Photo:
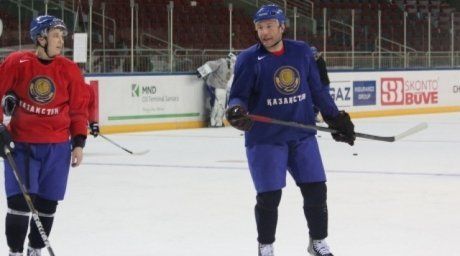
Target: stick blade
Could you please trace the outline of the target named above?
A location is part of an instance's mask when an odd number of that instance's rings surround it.
[[[427,128],[428,126],[429,125],[425,122],[423,122],[395,136],[395,141],[396,141],[414,134],[419,132]]]
[[[150,152],[151,151],[147,149],[147,150],[140,151],[136,152],[132,152],[132,155],[144,155]]]

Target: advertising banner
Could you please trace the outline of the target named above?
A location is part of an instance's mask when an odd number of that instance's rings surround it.
[[[425,70],[423,71],[395,71],[373,72],[332,72],[329,74],[331,82],[331,87],[330,92],[339,107],[351,112],[370,111],[380,112],[390,110],[392,114],[398,114],[398,110],[403,111],[420,109],[422,111],[428,110],[450,111],[453,109],[460,108],[460,72],[456,70]]]
[[[168,74],[166,75],[129,75],[107,76],[87,76],[86,80],[90,85],[98,84],[99,117],[100,123],[103,128],[110,132],[201,127],[205,126],[206,116],[205,90],[203,81],[190,74]],[[339,108],[350,112],[353,117],[366,117],[390,115],[413,114],[460,111],[460,72],[456,70],[424,70],[418,71],[351,72],[330,72],[330,93]]]
[[[202,80],[190,75],[147,75],[145,76],[97,76],[95,77],[87,76],[86,81],[92,83],[97,83],[99,88],[99,119],[102,126],[119,125],[133,125],[190,122],[190,121],[199,122],[203,122],[205,117],[204,110],[204,89]]]

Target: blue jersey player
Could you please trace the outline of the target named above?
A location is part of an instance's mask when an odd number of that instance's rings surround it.
[[[277,125],[254,122],[249,118],[248,113],[289,121],[312,125],[316,122],[312,106],[317,106],[330,127],[338,131],[332,135],[335,140],[353,144],[355,139],[354,126],[346,112],[338,110],[331,96],[323,89],[316,63],[309,46],[303,42],[281,39],[285,28],[285,15],[277,5],[263,5],[254,16],[254,22],[259,42],[241,53],[238,57],[235,68],[234,79],[229,99],[229,106],[226,112],[227,119],[232,126],[245,131],[245,147],[250,171],[257,194],[256,198],[255,215],[258,234],[258,245],[259,256],[274,256],[273,247],[278,215],[277,209],[281,199],[282,189],[286,184],[286,174],[288,170],[300,189],[304,200],[304,212],[308,224],[310,241],[308,252],[313,255],[332,255],[325,241],[327,236],[328,218],[326,199],[326,177],[314,131],[300,129]]]

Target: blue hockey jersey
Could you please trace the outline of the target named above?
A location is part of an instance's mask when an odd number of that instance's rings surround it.
[[[234,77],[229,98],[229,106],[239,105],[245,108],[249,113],[287,121],[292,121],[304,124],[315,125],[315,116],[313,110],[313,104],[319,108],[323,116],[334,117],[338,115],[338,109],[329,93],[323,89],[317,66],[309,46],[303,42],[284,39],[284,53],[280,56],[276,56],[269,52],[260,44],[256,44],[240,53],[235,66]],[[302,129],[270,124],[255,122],[252,128],[245,134],[246,146],[257,144],[274,144],[301,139],[316,134],[316,132]]]

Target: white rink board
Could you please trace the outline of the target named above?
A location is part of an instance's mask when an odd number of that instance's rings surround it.
[[[195,77],[190,75],[142,75],[137,76],[86,76],[86,82],[97,81],[99,90],[99,120],[102,125],[121,125],[154,123],[171,122],[202,121],[204,118],[204,95],[203,82]]]
[[[86,82],[97,81],[99,88],[99,113],[101,126],[126,125],[158,124],[170,122],[203,122],[205,118],[205,92],[202,80],[197,78],[193,75],[175,74],[171,75],[129,75],[107,76],[86,76]],[[339,108],[352,112],[361,112],[376,113],[391,110],[390,115],[401,114],[397,111],[437,108],[438,112],[451,111],[460,108],[460,72],[456,70],[424,70],[420,71],[393,71],[371,72],[330,72],[331,88],[331,93]]]
[[[375,72],[333,72],[329,73],[331,84],[331,94],[334,98],[339,108],[341,108],[351,112],[399,109],[413,109],[421,107],[445,107],[460,106],[460,72],[457,70],[434,70],[430,71],[425,70],[421,71],[397,71]]]

